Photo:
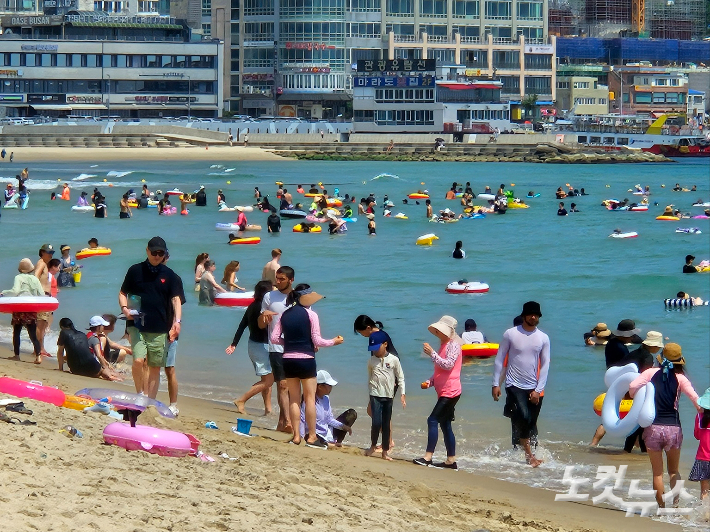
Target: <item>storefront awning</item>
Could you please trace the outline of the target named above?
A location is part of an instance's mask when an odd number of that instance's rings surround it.
[[[280,94],[278,98],[279,102],[296,100],[299,101],[350,101],[352,98],[348,93],[326,93],[294,92]]]
[[[69,105],[45,104],[32,104],[29,106],[38,111],[42,111],[46,110],[55,111],[70,111],[73,107]]]
[[[107,28],[118,28],[141,29],[164,29],[181,30],[184,28],[180,25],[176,24],[146,23],[147,24],[136,23],[105,22],[73,22],[69,23],[74,27],[84,27]]]
[[[104,110],[108,108],[104,105],[98,104],[73,104],[70,106],[72,110]]]

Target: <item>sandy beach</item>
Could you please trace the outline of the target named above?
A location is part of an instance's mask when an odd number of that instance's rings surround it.
[[[116,148],[112,147],[96,148],[78,147],[74,148],[32,147],[17,147],[6,150],[14,152],[14,164],[30,164],[36,162],[55,161],[159,161],[163,160],[206,161],[280,161],[287,160],[259,147],[227,146],[210,146],[206,149],[198,146],[191,147],[159,148]],[[9,158],[2,162],[9,162]]]
[[[274,530],[285,526],[293,530],[380,531],[579,531],[672,531],[680,528],[638,517],[627,518],[617,510],[576,503],[554,502],[554,492],[500,481],[468,473],[427,469],[399,460],[389,463],[377,458],[365,458],[359,448],[346,447],[328,452],[285,444],[288,435],[263,428],[253,428],[251,439],[230,432],[237,416],[233,405],[180,397],[181,416],[173,421],[148,410],[139,419],[139,423],[191,433],[200,438],[202,451],[216,459],[212,464],[196,458],[166,458],[143,452],[130,452],[103,443],[102,430],[112,420],[99,414],[81,412],[25,399],[36,427],[0,423],[0,431],[6,447],[0,466],[3,489],[0,506],[6,516],[3,529],[10,532],[36,530],[61,532],[86,529],[126,531]],[[0,374],[26,380],[38,380],[71,393],[85,387],[117,387],[109,383],[56,371],[56,359],[46,359],[40,368],[33,365],[27,354],[20,363],[6,359],[12,354],[4,348],[0,352]],[[58,430],[71,424],[83,432],[83,439],[68,439]],[[254,426],[272,426],[275,420],[254,417]],[[204,428],[206,420],[217,423],[218,431]],[[357,430],[368,430],[364,420]],[[221,458],[222,452],[237,460]]]

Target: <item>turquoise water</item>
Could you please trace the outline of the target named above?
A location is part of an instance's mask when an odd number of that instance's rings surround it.
[[[696,198],[710,199],[708,160],[659,165],[559,165],[461,163],[287,162],[231,162],[218,169],[199,162],[42,163],[30,166],[31,201],[28,211],[3,210],[0,225],[6,243],[0,252],[0,286],[10,287],[20,257],[37,258],[37,249],[45,242],[71,245],[75,253],[92,236],[113,250],[111,257],[84,260],[81,285],[61,291],[58,317],[68,316],[81,325],[93,314],[118,311],[117,293],[128,265],[144,259],[146,241],[155,234],[165,237],[171,251],[170,266],[183,277],[187,294],[177,367],[181,394],[230,401],[256,380],[244,344],[230,357],[224,353],[242,314],[238,310],[198,307],[192,283],[195,255],[206,250],[216,260],[219,274],[230,259],[241,261],[240,285],[254,286],[273,246],[284,250],[282,262],[296,269],[296,282],[307,282],[327,297],[313,308],[320,314],[324,336],[344,335],[345,344],[318,352],[318,364],[340,381],[330,400],[339,407],[355,406],[362,415],[353,440],[364,445],[368,438],[366,368],[366,340],[352,332],[353,319],[362,312],[384,322],[401,355],[408,386],[406,411],[396,403],[394,425],[397,454],[418,456],[426,445],[425,420],[436,399],[433,392],[419,389],[418,383],[431,375],[432,363],[421,355],[421,342],[433,340],[426,327],[443,314],[451,314],[461,323],[473,317],[491,341],[498,341],[526,300],[539,300],[544,314],[539,326],[552,338],[552,365],[539,425],[547,466],[540,471],[507,465],[521,459],[509,449],[509,425],[490,396],[492,360],[472,363],[463,370],[464,393],[457,409],[456,427],[461,464],[474,470],[535,485],[556,486],[565,464],[628,463],[614,452],[623,442],[607,437],[603,451],[590,452],[586,446],[599,421],[590,404],[603,389],[604,351],[584,346],[581,335],[601,320],[613,328],[623,318],[633,318],[643,331],[657,330],[682,345],[692,382],[700,393],[710,384],[710,313],[708,308],[667,312],[661,301],[680,290],[710,298],[710,275],[681,275],[684,255],[691,253],[700,260],[710,258],[710,220],[655,221],[655,217],[670,202],[689,212]],[[229,204],[250,204],[254,185],[275,198],[275,180],[294,185],[321,181],[330,192],[335,187],[360,199],[373,191],[380,202],[385,193],[409,219],[377,218],[377,237],[368,237],[363,217],[343,235],[291,233],[295,221],[283,220],[283,234],[261,233],[262,243],[256,246],[228,246],[226,233],[214,231],[214,223],[235,221],[234,213],[216,213],[216,190],[223,188]],[[423,205],[402,205],[404,195],[424,187],[432,193],[435,211],[449,206],[460,213],[458,202],[442,200],[453,181],[471,181],[476,192],[504,183],[522,197],[531,189],[543,195],[528,201],[531,208],[446,225],[427,223]],[[127,188],[139,189],[144,179],[152,190],[179,187],[190,192],[203,183],[209,192],[209,207],[192,209],[189,216],[159,217],[153,208],[135,212],[131,220],[118,220],[118,200]],[[59,191],[58,183],[82,176],[73,183],[72,206],[80,191],[100,187],[111,208],[108,220],[72,212],[67,202],[49,200],[50,190]],[[627,190],[637,183],[652,187],[650,212],[610,212],[599,205],[602,199],[631,197]],[[555,188],[567,184],[586,189],[590,196],[573,198],[581,212],[563,218],[556,216]],[[683,399],[681,411],[686,433],[682,472],[687,475],[696,449],[692,434],[692,406]],[[481,295],[451,295],[444,292],[447,283],[463,278],[489,283],[491,292]],[[607,238],[614,228],[639,232],[639,238],[624,241]],[[441,238],[431,247],[415,246],[416,237],[433,231]],[[627,459],[645,478],[650,477],[646,458],[637,455]],[[462,240],[468,257],[461,262],[450,258],[456,240]],[[0,316],[0,340],[9,345],[9,315]],[[1,183],[18,173],[23,164],[0,167]],[[673,193],[674,183],[698,187],[698,193]],[[676,227],[701,227],[702,235],[675,234]],[[265,213],[249,213],[249,222],[265,225]],[[256,415],[260,405],[256,397],[248,405]],[[383,172],[401,177],[371,180]],[[55,346],[56,323],[47,345]],[[121,177],[106,176],[110,172],[132,172]],[[268,427],[274,420],[257,420]]]

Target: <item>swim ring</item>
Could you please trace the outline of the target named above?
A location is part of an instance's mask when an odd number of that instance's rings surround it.
[[[220,293],[215,295],[215,305],[226,307],[246,307],[254,301],[254,291],[244,292],[240,293],[236,292],[228,292]]]
[[[495,200],[496,196],[494,194],[482,193],[483,194],[478,194],[477,198],[485,200]]]
[[[322,230],[321,226],[316,225],[310,228],[308,231],[304,231],[304,226],[301,225],[303,224],[297,224],[293,227],[292,231],[294,232],[301,233],[307,232],[314,233],[318,233],[322,232]]]
[[[0,313],[29,312],[52,312],[58,308],[59,304],[57,298],[46,296],[21,296],[13,297],[5,296],[0,298]]]
[[[416,245],[425,246],[430,246],[432,245],[434,240],[438,240],[440,238],[439,237],[432,233],[433,234],[426,234],[419,237],[416,241]]]
[[[609,237],[614,238],[624,239],[627,238],[634,238],[638,237],[638,233],[636,232],[624,232],[622,233],[613,233],[609,235]]]
[[[693,207],[710,207],[710,202],[697,202],[692,204]]]
[[[328,198],[327,201],[328,206],[333,207],[341,207],[343,203],[340,199],[334,198]]]
[[[118,409],[125,408],[142,411],[149,406],[153,406],[163,417],[174,418],[175,416],[164,403],[140,394],[120,390],[97,388],[85,388],[76,392],[74,396],[81,396],[90,398],[97,401],[108,397],[109,403]]]
[[[516,202],[512,200],[509,199],[507,205],[508,209],[526,209],[530,206],[524,203]]]
[[[91,257],[102,256],[106,256],[111,255],[111,249],[107,248],[99,248],[93,249],[89,248],[85,248],[76,253],[76,259],[80,260]]]
[[[122,422],[115,422],[106,426],[103,432],[103,436],[105,443],[121,447],[129,451],[134,450],[141,450],[162,456],[175,457],[182,457],[197,453],[200,441],[192,435],[153,427],[138,425],[134,427]]]
[[[656,217],[656,220],[672,221],[676,221],[680,220],[680,218],[676,216],[666,216],[662,215]]]
[[[183,192],[177,189],[172,189],[174,190],[168,191],[167,190],[166,195],[171,196],[182,196],[183,194]]]
[[[259,237],[245,237],[243,238],[238,238],[231,240],[230,240],[229,244],[232,245],[238,245],[257,244],[261,242],[261,238]]]
[[[301,210],[285,209],[278,211],[282,217],[287,218],[305,218],[307,215],[307,213]]]
[[[702,232],[699,228],[695,227],[693,228],[676,228],[676,233],[695,234],[701,234]]]
[[[495,356],[497,353],[499,348],[499,344],[491,343],[483,343],[479,344],[466,344],[462,345],[462,354],[463,356],[479,358],[487,358]]]
[[[81,206],[75,205],[71,207],[71,210],[75,212],[94,212],[94,207],[92,206]]]
[[[429,194],[423,193],[412,193],[408,195],[409,200],[410,199],[428,199],[430,198]]]
[[[240,231],[240,226],[235,223],[215,223],[215,229],[219,231]],[[259,231],[262,229],[261,226],[253,224],[247,224],[245,230],[246,231]]]
[[[653,384],[649,382],[637,392],[630,409],[622,419],[620,415],[620,408],[621,402],[629,389],[629,384],[639,375],[636,365],[632,363],[621,367],[613,367],[608,369],[604,379],[608,389],[602,405],[601,414],[603,426],[609,435],[625,437],[635,431],[638,426],[647,427],[651,425],[655,417],[655,405],[654,400],[655,390]]]
[[[315,197],[323,195],[320,193],[309,193],[311,192],[303,194],[305,198],[306,197]]]
[[[529,194],[525,197],[528,198],[535,198],[540,197],[541,193],[536,193],[532,195]]]
[[[399,219],[403,219],[405,220],[409,218],[405,215],[406,214],[400,212],[394,216],[394,218]]]
[[[74,395],[66,395],[64,403],[60,406],[67,408],[82,411],[86,408],[93,406],[97,403],[95,400],[87,398]]]
[[[49,386],[43,386],[41,382],[35,381],[28,382],[5,376],[0,377],[0,392],[8,394],[20,398],[28,398],[56,405],[61,407],[65,401],[65,395],[63,391]]]
[[[479,282],[466,282],[462,283],[458,281],[449,284],[446,288],[446,292],[454,294],[479,293],[484,293],[489,291],[489,285]]]
[[[686,298],[668,298],[664,300],[664,305],[669,308],[691,308],[695,306],[708,306],[710,303],[710,301],[705,301],[701,304],[696,305],[692,298],[684,299]]]
[[[633,403],[633,400],[627,399],[623,399],[620,404],[619,411],[619,416],[622,420],[628,413]],[[598,416],[602,416],[602,407],[604,399],[606,395],[604,392],[596,397],[593,403],[593,407],[594,411]]]

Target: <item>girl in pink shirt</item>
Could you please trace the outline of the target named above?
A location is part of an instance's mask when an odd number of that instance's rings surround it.
[[[698,399],[697,404],[703,411],[697,414],[695,422],[694,433],[695,438],[699,440],[699,444],[694,465],[689,476],[689,481],[699,481],[701,489],[701,499],[705,499],[710,492],[710,388],[708,388],[703,395]]]
[[[422,384],[423,389],[433,386],[437,392],[438,400],[432,412],[427,420],[428,428],[428,439],[426,451],[424,457],[415,459],[413,462],[418,465],[457,470],[455,447],[455,438],[451,424],[454,418],[454,411],[461,394],[461,386],[460,375],[462,363],[461,340],[455,332],[457,322],[453,317],[443,316],[440,320],[430,325],[428,329],[441,343],[438,353],[427,343],[422,344],[424,351],[432,360],[434,364],[434,375]],[[442,431],[447,454],[446,462],[434,463],[432,459],[438,439],[438,429],[440,425]]]

